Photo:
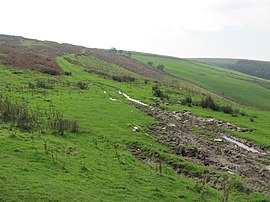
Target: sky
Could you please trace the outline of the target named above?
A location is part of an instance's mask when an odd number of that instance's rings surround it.
[[[118,49],[144,52],[188,58],[193,57],[236,58],[270,60],[270,0],[48,0],[44,1],[30,0],[0,0],[0,34],[16,35],[34,39],[54,41],[61,43],[68,43],[93,48],[109,48],[114,47]]]

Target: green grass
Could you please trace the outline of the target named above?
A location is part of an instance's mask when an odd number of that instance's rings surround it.
[[[194,106],[190,107],[181,105],[177,105],[169,106],[169,109],[176,110],[180,110],[186,108],[192,112],[199,116],[206,116],[218,118],[218,119],[231,122],[239,126],[255,130],[250,133],[242,133],[234,132],[234,134],[238,136],[249,140],[261,145],[268,147],[270,146],[270,133],[269,135],[270,126],[266,120],[270,120],[270,115],[268,111],[263,111],[241,106],[237,104],[223,99],[217,96],[216,98],[220,104],[225,105],[229,104],[234,108],[246,113],[247,116],[234,117],[228,114],[220,112],[216,112],[212,110]],[[93,81],[101,83],[109,88],[114,88],[122,91],[137,99],[150,104],[154,102],[150,99],[152,96],[152,89],[153,83],[146,84],[139,80],[134,83],[121,83],[111,80],[102,78],[97,76],[93,74],[89,74],[83,71],[83,68],[69,63],[62,57],[58,57],[58,63],[63,67],[65,71],[70,71],[74,73],[73,77],[66,78],[74,82],[74,79],[80,80],[89,79]],[[200,101],[201,97],[195,93],[191,93],[187,91],[183,90],[175,89],[171,87],[165,86],[161,86],[161,89],[173,99],[178,100],[183,99],[187,96],[191,95],[194,101]],[[112,93],[112,96],[120,99],[123,98],[116,93]],[[254,122],[250,122],[250,117],[257,117]]]
[[[244,104],[257,107],[263,109],[270,110],[270,106],[269,102],[270,98],[270,90],[258,84],[259,83],[267,83],[269,86],[269,81],[262,79],[250,76],[231,70],[223,69],[216,67],[212,66],[189,61],[187,60],[168,57],[160,56],[155,56],[144,54],[145,55],[133,53],[132,57],[145,63],[149,62],[153,62],[156,67],[159,63],[165,65],[164,71],[174,75],[180,78],[187,80],[204,88],[238,102]]]
[[[146,127],[154,122],[152,118],[133,107],[123,97],[118,94],[118,89],[138,99],[150,102],[152,84],[144,84],[143,80],[127,84],[101,78],[95,75],[84,72],[82,68],[65,61],[62,56],[56,60],[67,71],[72,71],[72,76],[51,76],[24,69],[21,75],[12,74],[15,68],[0,66],[0,90],[2,94],[20,102],[28,102],[30,107],[34,110],[46,110],[53,106],[67,117],[77,119],[80,124],[80,132],[76,134],[66,134],[64,137],[52,134],[49,130],[37,129],[31,133],[18,130],[10,123],[0,120],[0,150],[1,154],[0,167],[0,201],[200,201],[221,201],[221,192],[207,186],[203,189],[207,192],[202,197],[194,189],[195,181],[175,174],[169,167],[165,166],[163,174],[158,173],[132,156],[126,149],[129,144],[138,143],[161,151],[169,150],[146,133]],[[230,201],[255,201],[266,198],[259,194],[246,195],[235,191],[231,194]],[[39,93],[32,94],[27,85],[30,80],[33,84],[38,80],[43,80],[50,83],[53,89],[40,89]],[[80,80],[88,80],[89,90],[79,90],[75,84]],[[132,124],[140,125],[144,130],[138,132],[132,132]],[[48,142],[50,149],[49,155],[44,148],[44,139]],[[121,101],[113,102],[109,98],[114,97]],[[189,163],[196,170],[196,165]],[[66,82],[71,83],[69,87]]]
[[[96,70],[96,71],[105,73],[111,75],[118,75],[122,76],[123,75],[128,75],[137,78],[141,78],[143,77],[135,73],[131,72],[126,69],[115,64],[110,63],[99,59],[93,56],[88,56],[72,54],[69,54],[65,56],[72,60],[77,61],[86,69],[91,70]]]

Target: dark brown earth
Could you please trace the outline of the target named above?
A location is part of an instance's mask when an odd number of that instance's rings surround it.
[[[234,137],[229,133],[224,131],[218,126],[224,126],[233,130],[249,132],[247,129],[237,127],[232,124],[222,122],[217,120],[198,117],[185,110],[178,112],[173,112],[158,108],[153,108],[137,106],[141,110],[154,117],[158,122],[150,128],[151,134],[162,143],[170,147],[173,153],[189,161],[202,165],[207,166],[217,171],[229,172],[232,175],[237,175],[245,178],[249,186],[253,190],[258,191],[270,195],[270,152],[269,150],[247,142],[247,141]],[[240,142],[257,150],[258,153],[251,152],[244,149],[231,142],[226,141],[223,137],[224,136],[230,137]],[[136,150],[132,152],[136,154]],[[143,159],[146,161],[144,156]]]

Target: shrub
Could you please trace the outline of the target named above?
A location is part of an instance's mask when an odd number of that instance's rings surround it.
[[[74,133],[79,131],[79,125],[78,121],[74,120],[70,120],[66,118],[65,118],[62,116],[58,115],[53,119],[49,122],[50,129],[51,127],[56,133],[61,135],[64,136],[65,132],[70,132]]]
[[[210,108],[210,109],[218,111],[217,108],[218,110],[218,108],[211,96],[210,95],[208,96],[204,99],[201,101],[201,106],[204,108]]]
[[[147,62],[148,65],[153,66],[153,62],[149,62],[151,61]]]
[[[36,83],[36,86],[39,88],[47,88],[47,86],[44,81],[40,80],[39,79]]]
[[[192,99],[189,95],[188,97],[184,97],[186,98],[184,99],[180,102],[184,105],[188,104],[191,105],[192,103]]]
[[[135,78],[134,77],[126,76],[127,75],[121,76],[114,75],[113,74],[112,79],[119,82],[134,82],[135,80]]]
[[[27,105],[20,104],[16,102],[14,103],[12,103],[9,99],[5,98],[6,99],[1,98],[0,101],[0,108],[1,116],[4,120],[8,121],[13,122],[20,128],[24,130],[30,130],[34,128],[34,127],[37,123],[37,115],[30,110]]]
[[[69,72],[67,71],[63,73],[66,75],[69,76],[73,75],[72,74],[72,72]]]
[[[29,82],[28,84],[29,88],[34,89],[35,89],[35,85],[33,83]]]
[[[153,86],[152,89],[153,93],[152,91],[153,95],[153,96],[158,97],[162,99],[166,98],[167,99],[170,97],[164,93],[164,92],[160,90],[158,86],[156,85],[157,86]]]
[[[222,106],[218,108],[220,108],[220,112],[221,111],[228,114],[233,114],[234,112],[233,108],[232,107],[227,105],[228,106]]]
[[[210,95],[208,96],[204,99],[202,99],[201,104],[202,107],[205,108],[209,108],[215,111],[219,111],[223,112],[227,114],[231,114],[232,116],[236,117],[238,116],[240,112],[239,113],[239,109],[233,109],[232,107],[228,105],[224,106],[221,106],[215,103],[211,96]]]
[[[80,89],[87,90],[88,90],[88,86],[87,83],[86,83],[83,81],[78,81],[77,85]]]

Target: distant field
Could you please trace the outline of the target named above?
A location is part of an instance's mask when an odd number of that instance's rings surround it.
[[[270,86],[270,82],[266,80],[261,79],[240,73],[232,70],[222,69],[214,66],[193,62],[188,60],[166,57],[162,57],[144,54],[133,54],[133,58],[141,61],[145,63],[149,62],[153,62],[154,66],[161,64],[163,64],[165,67],[164,71],[174,75],[181,78],[191,81],[202,87],[240,103],[256,107],[263,109],[270,110],[270,89],[267,87]]]
[[[239,59],[235,59],[215,58],[193,58],[189,60],[191,60],[208,64],[220,67],[234,70],[247,74],[263,78],[270,80],[270,62],[264,61],[249,60]]]

